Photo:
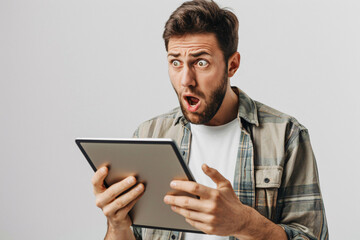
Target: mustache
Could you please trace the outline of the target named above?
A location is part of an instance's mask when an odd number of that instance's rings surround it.
[[[181,92],[181,95],[186,94],[190,94],[201,98],[205,98],[205,94],[202,92],[198,90],[193,87],[189,86],[191,87],[184,88]]]

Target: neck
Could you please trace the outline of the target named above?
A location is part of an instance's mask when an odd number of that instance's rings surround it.
[[[207,123],[204,125],[213,126],[217,126],[225,124],[233,120],[237,117],[238,111],[238,97],[236,93],[232,90],[230,84],[229,84],[227,88],[227,90],[222,103],[219,109],[213,118]]]

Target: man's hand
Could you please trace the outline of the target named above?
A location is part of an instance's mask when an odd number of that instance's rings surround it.
[[[110,186],[110,187],[106,189],[103,183],[105,178],[108,174],[108,170],[105,166],[96,171],[92,179],[93,188],[96,199],[96,206],[101,208],[108,221],[108,235],[109,231],[114,233],[114,235],[118,235],[122,232],[129,232],[132,223],[128,213],[132,208],[141,196],[144,191],[144,186],[142,183],[138,183],[135,187],[136,182],[136,178],[134,176],[130,176],[123,180]],[[123,193],[131,188],[133,188],[126,193]]]
[[[209,176],[217,185],[217,189],[210,188],[194,182],[188,181],[171,181],[171,188],[184,191],[200,197],[199,199],[183,196],[165,196],[164,200],[166,204],[172,205],[172,210],[184,216],[187,222],[196,228],[206,233],[223,236],[228,236],[233,235],[246,226],[247,218],[245,207],[239,200],[234,192],[230,182],[226,179],[215,169],[211,168],[204,164],[202,168],[205,174]],[[232,217],[236,215],[236,220]]]
[[[187,192],[200,197],[200,199],[197,199],[185,196],[177,196],[165,195],[164,202],[170,205],[173,211],[185,217],[185,220],[194,227],[208,234],[223,236],[234,236],[241,239],[287,239],[286,235],[283,229],[264,217],[252,208],[242,204],[236,195],[229,181],[225,178],[215,169],[209,167],[203,163],[202,169],[206,175],[210,177],[217,185],[216,189],[210,188],[200,184],[190,181],[172,181],[170,185],[173,189]]]

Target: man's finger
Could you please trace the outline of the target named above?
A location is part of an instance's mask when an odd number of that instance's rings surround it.
[[[171,207],[172,211],[173,211],[183,216],[188,219],[205,223],[211,222],[213,216],[210,215],[205,213],[191,210],[183,208],[177,206],[173,206]]]
[[[101,193],[105,191],[106,189],[104,186],[104,180],[106,177],[108,173],[108,171],[107,167],[103,167],[99,169],[98,169],[95,173],[92,178],[92,183],[95,195],[96,194]]]
[[[126,214],[124,213],[128,214],[130,211],[141,197],[143,196],[144,192],[142,192],[136,199],[131,202],[124,208],[123,209],[124,212],[121,214]],[[119,210],[118,212],[115,213],[118,214],[119,214]]]
[[[164,198],[164,202],[169,205],[175,206],[192,210],[205,212],[207,209],[207,205],[203,203],[205,202],[198,199],[186,196],[178,196],[166,195]]]
[[[186,222],[187,222],[191,225],[197,229],[198,229],[205,233],[209,234],[213,234],[213,230],[209,225],[202,222],[201,222],[194,220],[186,218],[185,217]]]
[[[131,202],[139,197],[144,191],[144,185],[141,183],[132,189],[127,193],[117,198],[109,204],[104,207],[103,210],[104,214],[108,217],[113,215],[120,210],[125,210],[127,215],[128,210],[131,210],[128,208],[126,208]]]
[[[217,187],[218,188],[231,186],[231,183],[216,170],[217,169],[212,168],[205,164],[203,164],[202,167],[203,172],[212,179],[213,182],[216,183]]]
[[[175,180],[170,183],[170,187],[175,190],[179,190],[182,191],[198,196],[202,198],[208,198],[211,196],[210,192],[215,189],[213,189],[197,183],[192,181],[187,181]]]
[[[124,192],[129,189],[136,184],[136,178],[133,176],[129,176],[123,180],[112,185],[101,194],[99,195],[97,200],[98,202],[97,206],[101,208],[102,207],[111,202],[117,197]]]

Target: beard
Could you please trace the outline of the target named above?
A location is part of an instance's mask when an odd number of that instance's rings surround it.
[[[205,124],[209,122],[216,114],[221,106],[225,96],[227,88],[228,80],[228,75],[226,71],[221,82],[207,97],[204,93],[199,91],[191,86],[188,88],[190,93],[192,93],[202,98],[202,104],[205,104],[205,109],[201,112],[189,112],[184,105],[181,96],[177,91],[178,98],[182,112],[186,120],[194,124]]]

